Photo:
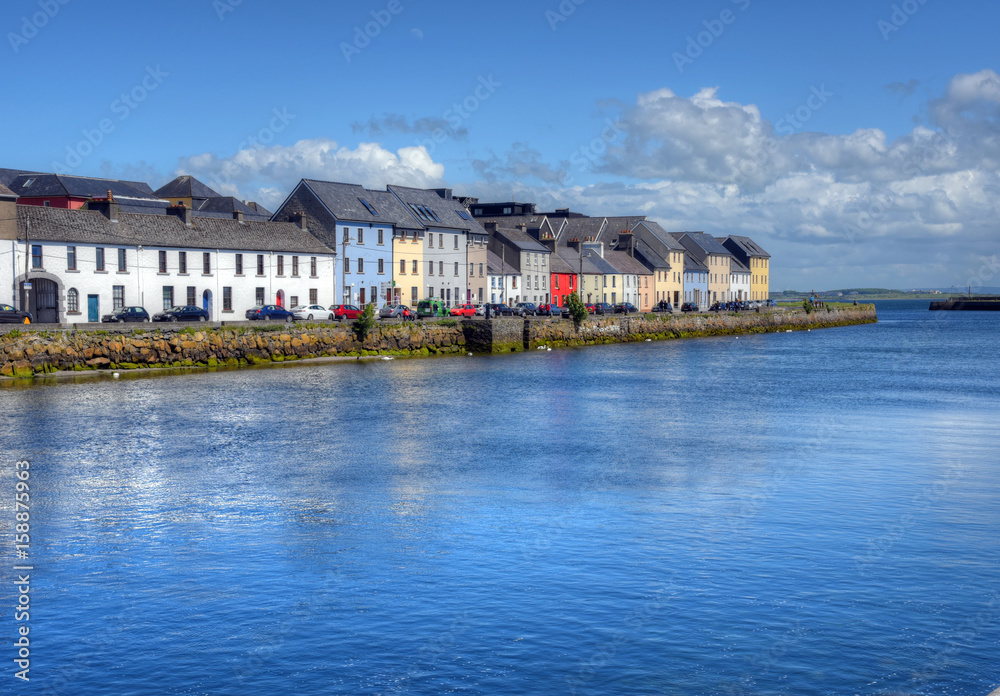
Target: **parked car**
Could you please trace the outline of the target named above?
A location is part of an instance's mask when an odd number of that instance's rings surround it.
[[[434,299],[429,300],[422,300],[418,302],[417,313],[417,318],[434,317],[444,317],[448,316],[448,310],[443,301]]]
[[[673,308],[670,302],[666,301],[661,301],[652,308],[652,312],[659,313],[673,313]]]
[[[700,311],[698,305],[694,303],[688,302],[682,303],[681,311],[686,313],[687,312],[696,312]]]
[[[333,320],[335,315],[322,305],[315,304],[306,306],[297,306],[290,309],[296,320],[312,320],[315,318],[326,318]]]
[[[176,306],[153,315],[152,321],[157,322],[198,321],[204,322],[209,320],[209,313],[205,309],[192,305],[185,306]]]
[[[151,321],[147,311],[142,307],[123,307],[109,314],[103,315],[101,321],[105,323],[147,322]]]
[[[523,303],[517,303],[513,309],[521,316],[537,316],[539,312],[537,307],[534,303],[527,302]]]
[[[275,305],[260,305],[247,310],[246,315],[246,320],[278,320],[288,322],[295,320],[295,315],[290,311]]]
[[[543,304],[538,307],[538,314],[544,316],[561,316],[562,312],[561,308],[555,303]]]
[[[592,303],[586,303],[585,306],[589,314],[595,314],[596,312],[596,306]]]
[[[17,310],[12,306],[5,304],[0,304],[0,322],[5,323],[17,323],[28,324],[32,323],[32,316],[29,312]]]
[[[362,311],[358,306],[341,304],[342,305],[333,305],[329,307],[329,311],[334,315],[334,319],[338,321],[353,320],[357,319],[361,315]]]
[[[380,319],[407,318],[415,318],[415,313],[406,305],[398,304],[396,305],[387,305],[381,308],[378,315]]]
[[[632,304],[627,302],[615,304],[614,307],[614,313],[623,313],[627,314],[638,313],[638,308]]]
[[[515,313],[513,309],[502,303],[496,303],[488,305],[493,316],[514,316]]]
[[[462,304],[451,308],[450,312],[451,316],[473,317],[476,313],[476,307],[472,304]]]
[[[476,309],[476,316],[485,316],[485,312],[486,306],[485,304],[479,304],[475,305]]]
[[[609,304],[604,302],[594,303],[594,314],[598,315],[613,314],[615,311],[613,306]]]

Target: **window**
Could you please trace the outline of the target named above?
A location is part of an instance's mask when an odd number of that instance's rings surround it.
[[[349,236],[349,228],[345,227],[343,230],[343,235],[342,240],[344,244],[346,244],[350,241]]]
[[[211,273],[212,269],[211,260],[211,254],[208,252],[203,252],[203,273],[207,275]]]
[[[117,311],[125,306],[124,295],[125,288],[121,285],[113,285],[113,310]]]
[[[412,271],[415,275],[419,273],[418,266],[418,262],[417,260],[413,260],[412,265]]]
[[[118,248],[118,272],[126,272],[127,268],[126,249],[122,248]]]
[[[186,252],[178,252],[179,273],[183,274],[187,274],[187,261]]]
[[[433,275],[434,273],[434,262],[429,260],[428,265],[428,275]]]
[[[378,216],[377,212],[374,208],[367,200],[363,198],[359,198],[359,201],[365,206],[369,213],[373,216]],[[382,243],[380,238],[379,243]]]
[[[284,255],[278,255],[276,260],[277,262],[276,269],[277,267],[277,276],[284,276]]]
[[[187,286],[187,305],[196,305],[196,287],[192,286]]]
[[[257,287],[255,290],[255,305],[259,306],[264,305],[265,301],[265,288],[261,287]]]
[[[292,275],[296,278],[299,274],[299,256],[292,256]]]
[[[433,248],[433,233],[429,232],[427,234],[428,246],[429,248]]]
[[[347,256],[344,259],[344,273],[350,273],[350,260]]]
[[[399,264],[399,273],[402,274],[406,274],[406,264],[404,259],[400,259]]]
[[[77,270],[76,253],[76,246],[68,246],[67,249],[67,270]]]
[[[438,248],[444,249],[444,234],[439,232],[438,237],[438,242],[439,240]]]
[[[166,310],[174,306],[174,290],[173,286],[163,286],[162,291],[162,297],[163,309]]]
[[[357,243],[360,245],[364,244],[364,231],[362,228],[358,228],[357,231]]]
[[[384,259],[380,258],[378,260],[378,273],[383,275],[384,271]]]
[[[237,253],[235,256],[235,275],[243,275],[243,254]]]
[[[415,307],[418,303],[418,288],[414,285],[411,289],[411,304]]]
[[[74,288],[70,288],[67,293],[67,313],[79,313],[79,292]]]
[[[517,276],[513,276],[512,279],[512,287],[513,289],[517,289]]]
[[[559,277],[557,274],[554,279],[554,289],[556,289],[556,290],[560,289],[559,281]]]
[[[223,287],[223,311],[228,312],[232,311],[232,287]]]
[[[257,258],[257,276],[264,276],[264,255],[258,253]],[[261,302],[257,304],[262,304]]]
[[[512,209],[509,207],[504,207],[503,210],[503,214],[505,215],[509,215],[512,213]]]
[[[42,249],[41,245],[31,245],[31,267],[34,269],[42,269]]]
[[[479,277],[483,277],[484,275],[484,264],[480,262],[479,267]]]
[[[318,276],[317,269],[317,257],[311,257],[310,264],[310,274],[313,278]]]
[[[380,245],[384,245],[384,230],[380,228],[377,232],[377,244]]]
[[[290,296],[289,303],[289,307],[295,307],[299,306],[299,300],[298,296]]]
[[[362,258],[358,258],[357,263],[357,271],[359,274],[364,273],[364,259]]]
[[[459,246],[459,240],[458,235],[455,235],[453,239],[454,239],[454,249],[458,250]]]
[[[470,262],[469,267],[469,273],[470,277],[473,277],[475,273],[475,264]]]
[[[474,209],[474,215],[478,215],[476,216],[482,215],[482,210],[481,208],[478,208]]]
[[[438,271],[439,275],[443,276],[444,274],[443,265],[443,261],[439,261],[439,266]]]
[[[459,276],[459,271],[460,273],[459,266],[459,262],[455,262],[454,265],[454,276],[457,277]]]
[[[167,253],[164,249],[158,252],[158,272],[162,274],[167,273]]]
[[[312,288],[309,291],[309,304],[313,305],[318,303],[318,289]]]
[[[105,272],[105,259],[104,248],[97,247],[96,252],[96,271],[101,272]]]

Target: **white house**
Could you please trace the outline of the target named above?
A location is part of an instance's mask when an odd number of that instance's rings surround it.
[[[751,270],[745,266],[734,256],[731,260],[730,289],[730,295],[733,300],[748,301],[751,297]]]
[[[98,321],[102,315],[122,306],[143,306],[151,314],[171,306],[195,304],[208,310],[212,321],[243,319],[245,311],[256,304],[273,303],[288,307],[301,303],[334,304],[334,253],[298,224],[243,220],[239,212],[231,219],[193,217],[189,207],[171,207],[166,215],[120,213],[114,199],[92,200],[87,211],[20,205],[0,196],[0,219],[17,218],[16,235],[0,229],[0,265],[0,301],[28,308],[39,323],[80,323]]]

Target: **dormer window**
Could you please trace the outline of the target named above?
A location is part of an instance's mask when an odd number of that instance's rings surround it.
[[[23,184],[23,188],[27,188],[31,186],[35,181],[35,179],[34,178],[30,178]]]

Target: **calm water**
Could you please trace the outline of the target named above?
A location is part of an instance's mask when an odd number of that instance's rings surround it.
[[[3,582],[0,693],[91,695],[306,694],[987,694],[1000,683],[1000,383],[995,364],[1000,313],[931,313],[920,303],[880,303],[880,325],[802,333],[619,346],[507,356],[340,364],[0,389],[0,526],[6,546],[1,577],[10,578],[14,460],[31,460],[31,683],[13,679],[13,583]]]

